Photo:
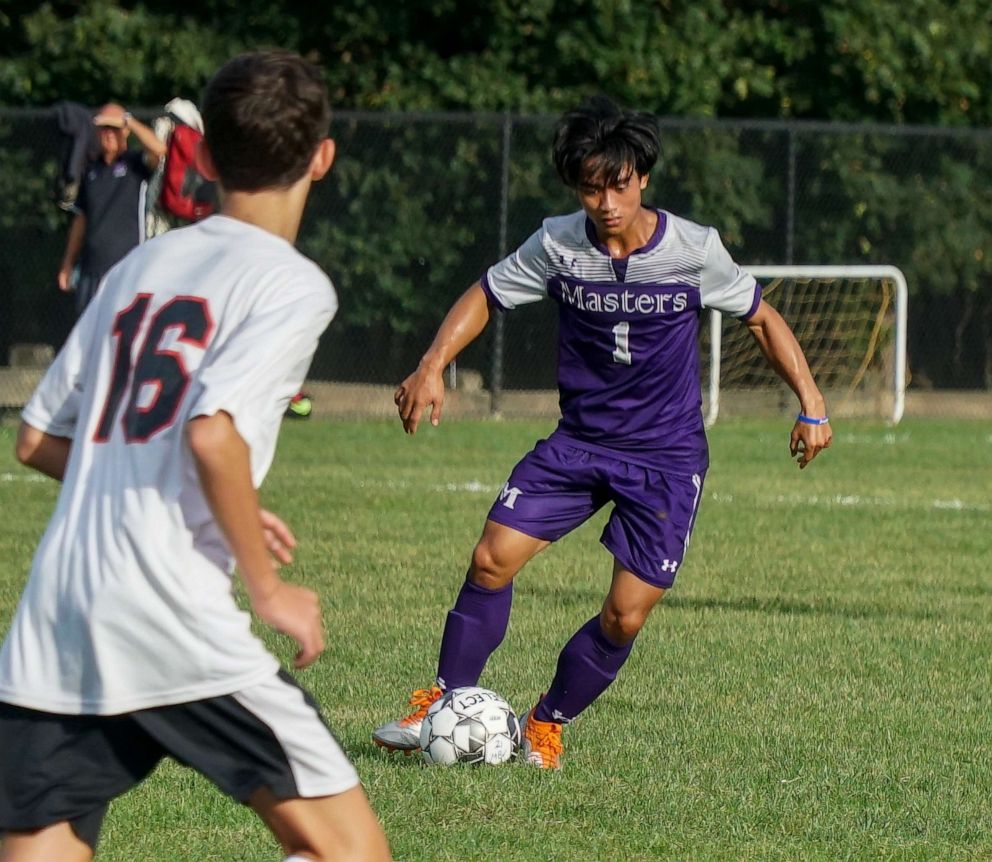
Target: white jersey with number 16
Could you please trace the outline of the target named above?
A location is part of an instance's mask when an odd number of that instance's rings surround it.
[[[272,463],[281,415],[304,379],[319,338],[337,309],[336,295],[326,276],[287,242],[259,228],[224,216],[214,216],[196,225],[171,232],[139,247],[111,271],[21,416],[29,425],[53,435],[73,438],[71,452],[56,509],[36,553],[30,577],[0,656],[0,701],[54,713],[113,714],[222,695],[251,686],[277,672],[277,662],[250,631],[250,617],[234,601],[231,552],[206,504],[186,439],[185,426],[192,417],[227,412],[250,449],[252,479],[258,487]]]

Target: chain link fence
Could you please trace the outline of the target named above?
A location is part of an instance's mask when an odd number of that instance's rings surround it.
[[[663,119],[663,160],[654,173],[644,200],[700,222],[716,225],[736,260],[751,264],[893,264],[904,271],[910,287],[908,414],[923,411],[932,392],[964,416],[992,414],[992,131],[916,127]],[[389,412],[391,401],[380,387],[391,387],[413,369],[449,305],[487,266],[518,246],[548,215],[575,210],[575,199],[559,184],[550,163],[551,117],[486,114],[403,114],[341,111],[332,120],[339,158],[329,178],[313,188],[298,246],[332,275],[342,307],[314,357],[311,380],[336,384],[315,396],[316,408],[340,412]],[[72,297],[59,292],[55,281],[71,216],[56,205],[58,176],[67,145],[51,110],[0,108],[0,407],[15,408],[26,398],[45,360],[63,342],[74,320]],[[452,378],[465,409],[506,413],[555,412],[556,309],[549,301],[499,317],[461,357]]]

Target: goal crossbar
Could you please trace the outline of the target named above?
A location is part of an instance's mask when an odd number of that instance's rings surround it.
[[[907,372],[907,320],[908,290],[905,276],[897,267],[888,265],[823,265],[795,266],[787,265],[765,266],[744,266],[756,279],[873,279],[889,281],[895,286],[894,309],[895,320],[893,346],[894,350],[892,387],[893,403],[890,420],[894,425],[900,421],[904,413]],[[715,423],[720,411],[720,392],[722,315],[713,309],[710,318],[710,357],[707,427]]]

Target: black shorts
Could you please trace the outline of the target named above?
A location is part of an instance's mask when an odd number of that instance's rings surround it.
[[[324,722],[315,703],[288,673],[283,672],[267,681],[232,694],[189,703],[154,708],[116,716],[51,714],[0,703],[0,831],[28,831],[67,821],[78,837],[94,849],[109,802],[142,781],[166,755],[200,772],[237,801],[246,802],[257,789],[267,788],[279,799],[335,795],[358,785],[358,775]]]

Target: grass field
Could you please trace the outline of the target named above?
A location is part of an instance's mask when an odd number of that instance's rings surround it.
[[[426,769],[414,758],[389,758],[369,742],[372,727],[401,713],[410,689],[431,681],[440,630],[491,500],[515,462],[551,424],[452,422],[407,439],[393,423],[288,423],[262,501],[292,523],[302,543],[289,575],[323,593],[329,646],[322,660],[299,676],[316,696],[360,772],[399,861],[469,860],[591,862],[602,860],[992,860],[992,701],[989,651],[992,644],[992,433],[985,423],[907,420],[895,429],[868,423],[839,423],[833,448],[801,474],[787,457],[788,422],[764,420],[724,423],[711,431],[712,463],[691,551],[675,587],[651,618],[615,686],[566,732],[566,768],[555,775],[517,765],[497,768]],[[598,609],[608,584],[609,558],[598,542],[605,513],[534,561],[518,579],[509,634],[481,680],[524,712],[549,681],[559,649],[572,632]],[[279,853],[263,827],[197,776],[168,764],[110,810],[99,858],[107,860],[276,860]],[[5,629],[58,488],[13,464],[10,426],[0,429],[0,622]],[[263,635],[283,659],[292,652],[284,638]]]

